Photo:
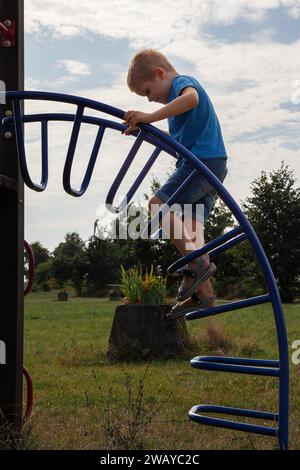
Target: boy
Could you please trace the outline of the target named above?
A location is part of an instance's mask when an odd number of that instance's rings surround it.
[[[138,123],[152,123],[168,118],[169,134],[188,149],[197,157],[223,182],[227,172],[226,164],[227,156],[218,119],[208,96],[198,81],[190,76],[180,75],[164,55],[153,49],[144,49],[136,53],[132,59],[128,70],[127,83],[131,91],[163,105],[153,113],[146,113],[138,111],[128,111],[125,115],[125,122],[128,126],[124,132],[125,136],[137,128]],[[181,194],[176,202],[182,205],[187,204],[192,204],[193,211],[190,219],[185,217],[183,221],[172,208],[169,214],[170,221],[169,236],[183,256],[203,246],[203,224],[195,214],[197,205],[202,204],[204,208],[204,225],[213,206],[216,193],[213,188],[199,172],[188,186]],[[183,279],[177,295],[178,302],[167,316],[171,318],[176,318],[188,312],[206,307],[213,307],[215,299],[209,278],[213,275],[216,269],[215,265],[209,261],[209,255],[204,255],[187,264],[187,269],[182,270]],[[153,216],[153,206],[158,208],[167,201],[193,170],[194,168],[187,160],[179,156],[176,162],[176,170],[149,201],[149,209]],[[179,224],[183,230],[181,239],[174,236]],[[192,238],[193,234],[197,234],[196,240]]]

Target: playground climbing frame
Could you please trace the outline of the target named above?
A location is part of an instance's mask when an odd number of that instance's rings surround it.
[[[0,17],[13,21],[16,26],[15,46],[0,48],[0,58],[1,72],[6,67],[3,77],[7,86],[6,105],[1,105],[0,164],[0,191],[1,211],[0,244],[1,266],[6,268],[1,288],[2,303],[6,306],[5,316],[1,316],[1,339],[7,345],[7,363],[0,366],[1,383],[5,385],[0,388],[0,407],[4,416],[20,429],[22,420],[23,326],[23,250],[24,237],[23,216],[23,181],[31,190],[40,191],[46,190],[48,178],[48,122],[53,121],[67,121],[73,124],[63,172],[63,185],[66,192],[75,197],[81,197],[88,188],[107,128],[122,132],[126,127],[118,121],[85,114],[86,108],[124,121],[124,111],[106,104],[80,97],[56,93],[23,91],[23,1],[17,0],[0,4]],[[173,263],[168,270],[170,275],[178,275],[181,268],[191,260],[205,253],[213,257],[247,239],[253,249],[263,273],[267,292],[263,295],[193,312],[186,315],[187,320],[194,320],[268,302],[273,309],[278,345],[279,358],[275,360],[205,356],[195,357],[191,362],[191,367],[218,372],[246,374],[271,377],[278,380],[278,411],[260,411],[208,404],[193,405],[189,413],[190,419],[198,423],[276,437],[281,449],[288,449],[288,398],[289,382],[288,349],[284,315],[278,290],[271,267],[258,238],[239,206],[226,189],[209,169],[189,151],[169,136],[153,126],[144,124],[133,136],[133,144],[106,196],[106,207],[116,214],[127,206],[150,169],[162,151],[174,157],[176,153],[185,158],[195,167],[193,171],[149,223],[149,227],[158,224],[160,218],[177,199],[180,194],[199,171],[204,175],[234,216],[238,223],[237,227],[201,248]],[[71,172],[82,122],[99,127],[97,133],[86,170],[80,188],[74,188],[71,181]],[[33,182],[28,171],[23,126],[31,122],[40,122],[41,128],[42,152],[42,175],[39,183]],[[153,145],[153,151],[145,166],[118,207],[114,206],[115,196],[144,140]],[[26,115],[23,111],[23,103],[27,100],[37,100],[72,104],[76,107],[75,114],[49,113]],[[259,419],[272,422],[273,426],[259,425],[207,416],[208,413]],[[30,412],[30,402],[25,416]]]

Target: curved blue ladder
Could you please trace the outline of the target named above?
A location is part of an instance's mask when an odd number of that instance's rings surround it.
[[[268,302],[272,304],[276,328],[279,354],[279,360],[268,360],[228,357],[200,356],[191,359],[191,366],[198,369],[273,377],[277,377],[279,381],[279,405],[278,413],[259,411],[222,406],[204,404],[193,406],[189,412],[191,420],[203,424],[277,437],[280,449],[288,449],[288,403],[289,381],[288,346],[283,310],[276,282],[268,260],[258,238],[249,222],[238,205],[226,189],[210,170],[188,150],[168,135],[151,125],[143,124],[140,131],[134,133],[135,140],[108,193],[106,200],[106,208],[116,214],[127,206],[148,172],[162,150],[174,157],[178,154],[189,161],[195,169],[150,221],[147,230],[159,223],[160,218],[176,200],[178,196],[199,172],[204,175],[230,210],[238,222],[239,226],[210,242],[201,248],[179,259],[168,268],[168,273],[174,275],[180,273],[180,269],[190,261],[206,253],[213,257],[247,239],[251,244],[261,267],[268,290],[266,294],[186,314],[186,320],[198,319]],[[48,179],[48,121],[66,121],[73,122],[73,126],[63,172],[63,185],[66,192],[75,197],[82,196],[88,188],[104,134],[107,128],[123,132],[126,126],[120,123],[95,116],[84,115],[85,108],[107,114],[124,121],[124,111],[114,107],[92,100],[70,95],[56,93],[34,91],[6,92],[6,99],[12,102],[13,110],[13,117],[3,117],[2,122],[3,131],[15,131],[21,172],[26,185],[36,191],[42,191],[46,188]],[[85,123],[97,126],[98,130],[85,174],[79,189],[73,188],[71,184],[71,171],[81,123]],[[41,122],[41,140],[42,173],[40,183],[33,182],[28,172],[24,142],[23,123]],[[154,150],[147,163],[118,207],[113,205],[115,195],[143,141],[154,145]],[[20,103],[23,100],[41,100],[61,102],[75,105],[77,109],[75,114],[50,113],[29,115],[22,114]],[[256,425],[237,421],[206,416],[205,412],[274,421],[278,427]]]

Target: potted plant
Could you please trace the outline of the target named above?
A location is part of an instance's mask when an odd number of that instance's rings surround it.
[[[166,317],[172,306],[166,303],[166,277],[162,276],[160,272],[154,273],[153,264],[143,275],[141,268],[135,267],[125,270],[121,265],[121,282],[120,289],[124,296],[123,304],[116,307],[109,342],[108,357],[113,360],[135,360],[153,357],[162,357],[178,355],[183,353],[189,343],[189,337],[184,318],[169,321]]]

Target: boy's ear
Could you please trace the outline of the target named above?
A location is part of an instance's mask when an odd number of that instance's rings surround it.
[[[162,79],[165,78],[166,73],[164,69],[161,67],[156,67],[155,72],[156,76],[157,76]]]

